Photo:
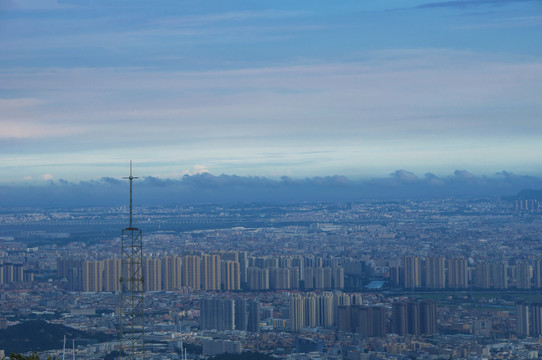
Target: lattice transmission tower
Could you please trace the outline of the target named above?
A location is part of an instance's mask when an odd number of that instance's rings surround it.
[[[132,176],[132,163],[130,160],[130,176],[123,179],[129,179],[130,191],[129,216],[129,227],[123,229],[121,239],[120,311],[120,358],[133,359],[145,359],[144,342],[144,324],[145,320],[144,311],[144,296],[143,291],[144,287],[143,270],[142,231],[133,226],[132,215],[132,181],[138,177]]]

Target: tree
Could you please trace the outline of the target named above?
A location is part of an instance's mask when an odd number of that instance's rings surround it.
[[[37,353],[35,351],[33,354],[26,356],[19,353],[11,353],[9,357],[10,360],[40,360],[40,359]],[[48,357],[47,360],[52,360],[52,357]]]

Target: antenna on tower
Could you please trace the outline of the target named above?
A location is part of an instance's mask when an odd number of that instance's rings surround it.
[[[132,183],[134,179],[138,179],[138,177],[134,177],[132,174],[132,160],[130,160],[130,173],[129,177],[123,177],[123,179],[128,179],[130,184],[130,189],[129,208],[129,228],[127,229],[132,229],[133,227],[133,219],[132,221],[133,215],[132,196]]]

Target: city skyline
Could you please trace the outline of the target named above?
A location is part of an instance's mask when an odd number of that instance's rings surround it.
[[[459,169],[481,176],[491,176],[504,170],[521,175],[540,175],[541,102],[542,48],[537,30],[542,26],[541,5],[535,1],[389,1],[374,3],[343,2],[339,5],[322,2],[224,3],[215,1],[203,3],[159,1],[151,6],[139,1],[126,2],[38,1],[10,1],[1,4],[0,43],[4,51],[0,57],[0,166],[5,184],[36,184],[63,179],[71,182],[124,177],[127,160],[134,159],[138,175],[169,179],[204,173],[277,178],[284,176],[295,178],[340,175],[351,179],[380,178],[401,169],[418,174],[433,173],[443,177]]]
[[[148,319],[144,327],[153,345],[146,347],[149,359],[177,358],[186,345],[188,354],[255,351],[285,355],[292,360],[305,359],[303,353],[317,351],[324,360],[340,360],[361,353],[390,360],[411,357],[422,359],[447,358],[452,350],[460,359],[535,358],[540,351],[540,292],[542,288],[541,223],[539,204],[536,200],[507,202],[484,199],[467,200],[445,199],[440,200],[286,205],[249,204],[138,208],[136,223],[146,230],[143,264],[145,303]],[[0,287],[5,293],[0,323],[3,338],[0,353],[38,351],[41,358],[62,354],[62,332],[84,329],[77,341],[77,358],[101,359],[119,346],[116,337],[120,264],[118,228],[125,219],[123,208],[66,209],[4,210],[0,216],[3,232],[0,242]],[[62,326],[55,338],[45,346],[30,335],[43,333],[42,326]],[[87,344],[81,339],[107,331],[98,343]],[[27,327],[24,338],[16,332]]]

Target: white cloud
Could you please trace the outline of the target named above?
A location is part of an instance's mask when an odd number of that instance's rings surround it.
[[[202,165],[196,164],[191,169],[183,170],[181,174],[184,176],[185,175],[193,175],[205,173],[209,173],[209,171],[206,166]]]
[[[107,139],[120,131],[138,141],[146,143],[157,141],[172,143],[175,139],[194,140],[251,136],[296,136],[301,133],[318,137],[364,135],[372,137],[394,134],[435,134],[447,136],[444,132],[451,132],[453,137],[463,132],[486,134],[504,134],[529,132],[542,126],[538,119],[541,106],[538,97],[542,80],[542,62],[531,59],[496,59],[471,53],[442,50],[404,50],[372,53],[368,62],[255,68],[219,71],[186,72],[149,70],[144,68],[124,69],[50,69],[43,71],[24,71],[14,69],[0,73],[0,88],[39,91],[42,95],[40,106],[10,109],[4,121],[4,137],[69,136],[77,134]],[[54,96],[47,95],[52,89]]]
[[[4,119],[0,120],[0,139],[20,139],[43,138],[56,138],[74,135],[78,133],[82,127],[79,125],[73,126],[69,124],[54,124],[40,123],[33,120],[38,113],[35,115],[23,116],[16,120]],[[42,122],[46,122],[47,120],[43,118]]]
[[[48,174],[43,174],[41,177],[43,180],[48,181],[53,179],[55,177],[51,174],[47,173]]]

